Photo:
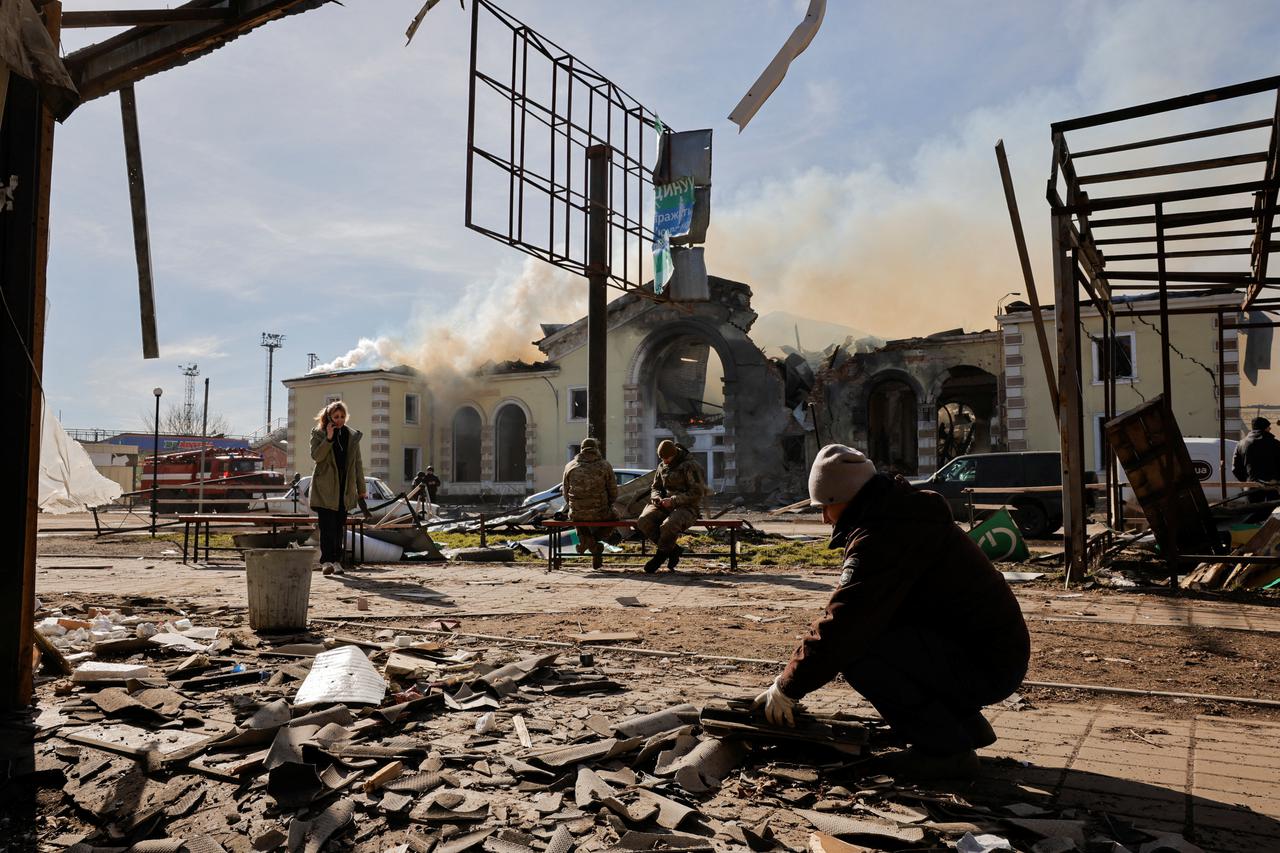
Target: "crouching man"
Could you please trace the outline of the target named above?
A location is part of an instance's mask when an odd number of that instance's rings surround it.
[[[617,481],[611,464],[602,457],[597,438],[589,437],[582,440],[579,452],[563,471],[562,492],[566,499],[569,521],[608,521],[616,518],[612,505],[617,499]],[[591,552],[593,568],[599,569],[602,565],[603,546],[601,540],[609,534],[609,528],[577,526],[579,553]]]
[[[674,570],[683,551],[677,540],[700,518],[702,502],[706,494],[704,473],[687,449],[668,439],[660,442],[657,451],[660,461],[651,490],[650,501],[637,520],[636,527],[644,537],[655,543],[657,552],[644,566],[645,573],[653,573],[665,562],[669,570]]]
[[[888,757],[888,770],[922,778],[968,776],[978,772],[976,751],[997,739],[980,710],[1013,694],[1026,674],[1030,651],[1029,635],[1015,596],[999,572],[954,521],[945,498],[875,472],[873,463],[857,449],[830,444],[819,452],[809,477],[811,504],[822,508],[824,521],[834,527],[830,547],[844,549],[843,568],[827,608],[771,687],[754,701],[774,725],[794,725],[794,709],[801,698],[840,675],[874,706],[908,750]]]

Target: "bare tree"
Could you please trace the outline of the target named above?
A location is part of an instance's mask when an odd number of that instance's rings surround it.
[[[159,429],[162,434],[177,435],[201,435],[202,417],[199,411],[189,412],[181,405],[171,402],[161,415]],[[208,436],[224,435],[230,427],[224,415],[210,413],[208,425]],[[155,419],[153,413],[147,412],[142,417],[146,432],[155,432]]]

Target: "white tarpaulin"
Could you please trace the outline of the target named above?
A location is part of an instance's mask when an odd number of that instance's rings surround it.
[[[742,130],[779,85],[785,76],[791,62],[803,52],[813,40],[825,16],[826,0],[810,0],[805,18],[795,29],[782,48],[727,118]]]
[[[38,498],[40,510],[54,514],[66,514],[109,503],[123,494],[120,485],[99,474],[89,456],[81,446],[66,433],[55,416],[49,413],[46,405],[42,413],[42,430]]]

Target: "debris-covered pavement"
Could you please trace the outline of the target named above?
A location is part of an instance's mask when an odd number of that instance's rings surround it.
[[[48,640],[47,667],[66,661],[71,673],[42,680],[33,751],[12,763],[9,795],[40,791],[30,827],[9,815],[5,829],[46,849],[466,851],[673,850],[1131,850],[1196,850],[1165,817],[1118,814],[1106,798],[1084,803],[1045,781],[1031,760],[992,759],[981,783],[958,780],[918,784],[881,773],[878,757],[894,747],[870,710],[824,712],[821,699],[798,732],[771,731],[744,703],[761,679],[749,666],[630,654],[606,644],[553,648],[469,638],[458,619],[400,620],[396,627],[315,620],[311,632],[272,636],[253,634],[239,608],[179,608],[144,598],[133,606],[83,607],[70,601],[42,611],[37,630]],[[1170,730],[1136,725],[1115,734],[1122,742],[1159,743]],[[832,687],[835,696],[853,706],[848,688]],[[1278,825],[1259,813],[1257,830]],[[1025,715],[1026,702],[1000,712]]]

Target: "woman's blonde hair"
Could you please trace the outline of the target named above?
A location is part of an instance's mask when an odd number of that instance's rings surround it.
[[[336,410],[341,410],[349,416],[349,412],[343,401],[338,400],[326,404],[315,416],[315,422],[319,425],[323,426],[331,413]]]

